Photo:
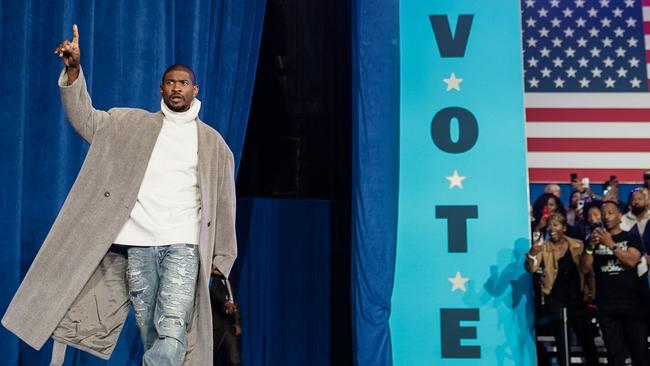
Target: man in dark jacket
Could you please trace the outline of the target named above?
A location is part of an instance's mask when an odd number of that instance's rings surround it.
[[[213,339],[214,343],[213,352],[214,365],[221,365],[234,366],[241,365],[241,360],[238,345],[238,338],[241,334],[240,317],[239,309],[235,303],[229,280],[220,274],[212,275],[212,282],[210,288],[210,297],[212,309],[213,329]]]

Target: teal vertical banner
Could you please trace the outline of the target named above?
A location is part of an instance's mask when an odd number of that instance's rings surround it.
[[[443,1],[402,0],[400,6],[400,76],[401,80],[399,213],[395,279],[390,322],[394,366],[437,365],[535,365],[533,302],[530,277],[523,268],[525,254],[529,248],[529,233],[521,43],[520,6],[517,0],[482,1],[459,0]]]

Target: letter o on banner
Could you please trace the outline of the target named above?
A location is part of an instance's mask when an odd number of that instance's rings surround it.
[[[431,125],[431,134],[434,144],[440,149],[449,153],[463,153],[471,149],[475,144],[478,138],[478,124],[476,118],[469,110],[459,107],[448,107],[437,112],[433,118]],[[454,118],[458,121],[459,129],[459,134],[458,141],[453,142],[450,135],[451,131],[451,123]]]

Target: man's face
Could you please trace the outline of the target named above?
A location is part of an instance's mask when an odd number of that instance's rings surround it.
[[[601,210],[604,223],[606,229],[611,230],[619,226],[621,221],[621,212],[615,204],[611,203],[607,203],[602,206]]]
[[[630,205],[630,208],[632,212],[636,215],[640,214],[641,213],[645,210],[647,205],[646,198],[644,192],[640,191],[637,191],[632,194]]]
[[[164,102],[168,108],[175,112],[183,112],[188,110],[192,101],[199,91],[198,85],[195,85],[190,74],[183,70],[172,70],[166,74],[160,87],[160,92]]]

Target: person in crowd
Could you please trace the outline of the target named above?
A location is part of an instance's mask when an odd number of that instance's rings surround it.
[[[639,279],[637,266],[644,251],[638,235],[622,230],[620,226],[622,214],[617,201],[604,201],[601,206],[601,214],[603,221],[603,227],[595,227],[591,233],[588,243],[581,258],[581,268],[584,273],[594,272],[596,284],[595,302],[598,308],[600,326],[607,351],[608,365],[621,366],[625,365],[627,350],[630,355],[634,366],[649,364],[647,339],[648,333],[645,303],[647,296],[647,281]]]
[[[222,275],[213,275],[210,290],[210,297],[212,310],[213,328],[213,340],[214,344],[213,349],[214,356],[213,357],[215,366],[237,366],[241,365],[241,358],[238,343],[238,339],[241,334],[240,313],[237,305],[228,279]]]
[[[569,197],[569,207],[566,214],[567,224],[573,226],[575,226],[581,223],[584,200],[582,200],[581,193],[580,191],[572,191]]]
[[[646,253],[650,247],[650,231],[646,231],[647,222],[650,218],[650,210],[648,207],[648,201],[642,188],[636,188],[628,195],[628,207],[629,211],[622,216],[621,223],[621,230],[638,233],[641,238],[642,243]]]
[[[551,213],[547,220],[548,231],[550,239],[532,246],[526,257],[525,264],[526,270],[532,273],[539,273],[536,307],[537,320],[551,319],[547,326],[556,339],[558,360],[560,365],[569,365],[565,353],[560,351],[569,340],[565,338],[560,316],[562,309],[566,307],[571,317],[568,323],[570,328],[575,332],[579,341],[583,346],[586,363],[590,365],[597,365],[597,356],[594,341],[594,336],[589,323],[589,317],[584,316],[587,303],[594,299],[594,284],[591,272],[584,273],[580,269],[580,259],[584,249],[583,243],[579,240],[573,239],[566,236],[567,225],[564,216],[558,213]],[[540,351],[539,364],[549,364],[548,356]]]
[[[643,177],[643,183],[641,187],[646,196],[646,199],[649,206],[650,206],[650,170],[648,170],[644,172]]]
[[[622,213],[625,214],[628,209],[626,204],[619,199],[620,188],[619,190],[619,183],[616,176],[611,176],[609,180],[603,183],[603,198],[602,196],[603,201],[612,201],[617,202]]]
[[[544,235],[546,234],[547,221],[550,214],[558,212],[564,216],[566,215],[566,211],[560,199],[552,193],[544,193],[537,198],[533,203],[532,212],[533,217],[532,224],[533,232],[537,231]]]
[[[548,184],[545,186],[544,193],[550,193],[554,195],[558,198],[561,198],[561,187],[557,184]]]
[[[554,213],[558,213],[565,217],[566,217],[566,210],[560,199],[552,193],[544,193],[537,198],[533,204],[532,211],[532,220],[531,225],[533,242],[538,243],[545,240],[549,240],[549,237],[547,229],[547,220],[550,214]],[[581,232],[576,228],[568,224],[567,229],[567,236],[574,238],[582,238]]]

